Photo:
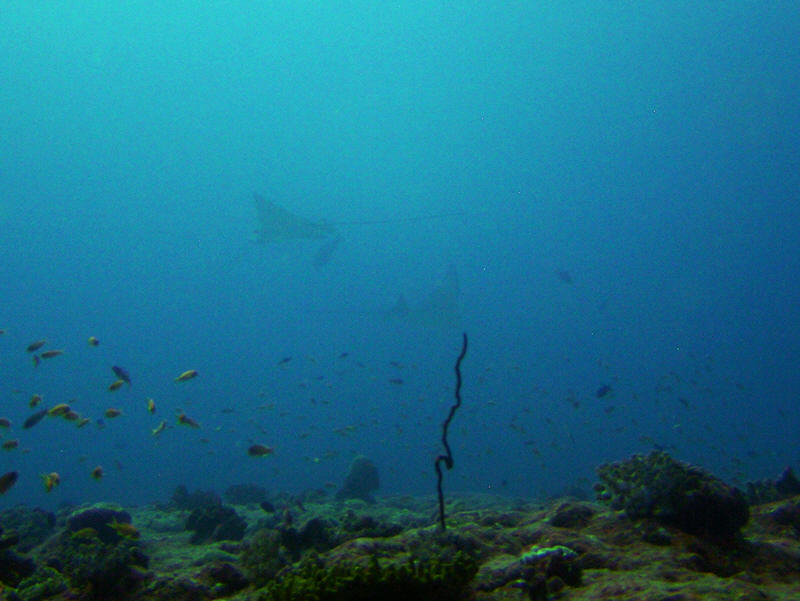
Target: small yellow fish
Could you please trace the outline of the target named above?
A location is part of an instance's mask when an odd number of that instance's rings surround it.
[[[88,344],[91,346],[98,346],[99,344],[99,339],[94,336],[90,336],[88,340]]]
[[[115,519],[113,519],[109,526],[116,531],[119,536],[135,540],[140,538],[140,532],[132,524],[124,522],[119,522]]]
[[[80,415],[76,412],[74,410],[70,410],[65,413],[63,417],[68,421],[77,421],[80,419]]]
[[[187,370],[179,375],[175,380],[177,382],[181,382],[189,380],[196,377],[198,374],[197,370]]]
[[[88,540],[93,540],[98,538],[98,534],[96,530],[91,527],[85,527],[75,532],[71,535],[73,539]]]
[[[122,413],[122,411],[118,409],[114,408],[108,408],[104,413],[104,415],[108,418],[114,418],[120,416]]]
[[[162,420],[157,427],[151,430],[151,435],[154,436],[158,436],[166,429],[167,425],[166,421]]]
[[[42,396],[38,394],[33,394],[29,402],[29,406],[32,408],[36,407],[42,400]]]
[[[66,414],[71,410],[69,405],[65,403],[60,403],[48,410],[48,415],[55,417],[62,416]]]
[[[108,390],[113,392],[117,390],[125,383],[123,379],[118,379],[108,386]]]
[[[150,414],[151,414],[155,413],[156,409],[155,403],[153,399],[151,398],[147,398],[147,409]]]
[[[53,488],[60,484],[60,475],[56,472],[52,472],[50,473],[41,475],[43,482],[45,488],[47,492],[51,492]]]

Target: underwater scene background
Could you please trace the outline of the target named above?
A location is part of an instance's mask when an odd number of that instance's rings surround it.
[[[435,494],[434,458],[441,453],[441,425],[453,401],[454,363],[465,331],[471,343],[461,367],[463,404],[449,428],[455,467],[445,474],[445,489],[531,498],[590,493],[598,464],[657,449],[706,468],[733,485],[773,476],[798,463],[800,328],[800,240],[797,12],[792,3],[368,3],[43,3],[9,2],[0,11],[0,248],[0,391],[3,441],[18,440],[18,447],[0,451],[0,472],[18,471],[19,479],[0,499],[0,510],[21,504],[54,509],[63,504],[106,501],[129,505],[168,500],[177,486],[222,491],[233,484],[254,483],[276,492],[340,486],[354,456],[368,456],[380,473],[380,494]],[[325,240],[294,234],[288,221],[283,235],[262,239],[254,192],[296,216],[336,232]],[[87,424],[50,416],[26,430],[21,425],[32,413],[66,402]],[[125,368],[131,381],[110,392],[114,365]],[[47,491],[40,475],[58,472],[61,483]],[[33,365],[33,355],[49,349],[64,352]],[[247,454],[254,443],[271,447],[264,457]],[[179,413],[197,422],[199,429],[178,422]],[[25,348],[41,338],[48,342],[37,352]],[[198,377],[175,382],[188,369]]]

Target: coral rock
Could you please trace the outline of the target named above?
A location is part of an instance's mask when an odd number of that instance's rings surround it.
[[[653,452],[646,456],[635,455],[626,462],[601,465],[597,470],[602,483],[596,487],[600,500],[609,502],[614,509],[623,509],[630,518],[654,518],[664,523],[672,525],[690,534],[725,539],[736,535],[749,519],[749,509],[745,498],[740,490],[727,484],[701,469],[678,461],[663,452]]]
[[[189,493],[185,485],[179,485],[174,492],[171,498],[172,504],[179,509],[192,510],[210,505],[221,505],[222,501],[218,494],[213,491],[203,491],[199,490]]]
[[[191,539],[192,544],[202,544],[209,541],[232,540],[242,540],[246,529],[246,523],[236,512],[232,507],[220,505],[210,505],[193,510],[186,522],[186,529],[196,532]]]
[[[267,500],[267,492],[265,488],[254,484],[237,484],[227,488],[223,495],[225,500],[230,504],[239,505],[258,504]]]
[[[361,456],[354,458],[351,464],[343,486],[336,494],[337,500],[352,499],[360,499],[370,503],[375,503],[372,493],[379,488],[379,475],[376,467],[368,458]]]
[[[92,507],[87,509],[78,510],[67,518],[67,530],[70,532],[77,532],[86,528],[91,528],[96,531],[99,539],[103,542],[112,544],[118,542],[121,538],[119,534],[110,525],[115,521],[119,523],[131,524],[131,516],[127,511],[117,510],[105,507]]]

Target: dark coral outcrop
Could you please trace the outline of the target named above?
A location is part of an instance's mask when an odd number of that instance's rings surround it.
[[[16,532],[6,533],[0,526],[0,591],[3,585],[15,587],[25,578],[31,575],[35,570],[36,566],[33,560],[17,553],[13,549],[19,542],[19,536]]]
[[[225,502],[236,505],[259,504],[267,500],[267,490],[261,486],[253,484],[237,484],[231,486],[226,489],[223,495]]]
[[[127,599],[142,585],[145,571],[149,564],[149,558],[142,549],[138,541],[118,536],[109,523],[129,523],[130,517],[129,513],[101,507],[93,507],[73,514],[68,520],[67,529],[52,537],[38,550],[37,557],[43,565],[60,573],[72,588],[84,591],[81,598],[90,599]],[[101,537],[107,527],[117,538]],[[126,515],[128,522],[123,522]]]
[[[372,461],[363,456],[357,456],[352,461],[347,474],[343,485],[336,495],[337,500],[356,499],[360,499],[370,503],[376,502],[372,495],[379,487],[379,476],[377,468]]]
[[[469,584],[478,569],[477,561],[462,551],[439,554],[429,559],[422,559],[408,552],[395,557],[387,557],[362,549],[356,544],[349,544],[336,549],[325,556],[309,555],[296,564],[283,570],[256,593],[258,601],[280,601],[292,599],[325,599],[331,601],[365,601],[375,599],[386,601],[404,601],[410,599],[435,599],[441,601],[460,601],[472,598]]]
[[[171,505],[179,509],[186,510],[192,510],[210,505],[221,505],[222,501],[219,495],[215,492],[210,490],[208,491],[197,490],[190,493],[185,485],[179,485],[175,490],[171,498]]]
[[[114,544],[122,538],[112,526],[115,522],[119,524],[131,524],[131,515],[126,511],[98,506],[89,508],[77,510],[67,518],[66,524],[68,532],[75,533],[87,529],[92,529],[96,534],[97,538],[104,543]]]
[[[185,526],[186,530],[194,531],[191,541],[192,544],[202,544],[208,542],[227,540],[239,541],[243,538],[247,525],[245,521],[240,517],[232,507],[221,505],[209,505],[196,508],[187,519]]]
[[[749,508],[744,495],[740,490],[727,484],[700,468],[676,460],[666,453],[654,451],[647,455],[635,455],[626,461],[600,465],[597,469],[601,482],[595,488],[600,500],[607,502],[615,509],[624,510],[630,518],[653,518],[691,534],[722,539],[734,537],[749,519]]]
[[[745,493],[748,501],[751,505],[764,504],[789,498],[800,494],[800,482],[790,467],[786,467],[777,479],[772,480],[768,479],[746,483],[746,489]]]
[[[7,532],[13,532],[20,538],[16,544],[16,550],[23,553],[27,552],[45,540],[54,530],[56,519],[53,513],[40,508],[33,508],[20,505],[0,512],[0,523]]]

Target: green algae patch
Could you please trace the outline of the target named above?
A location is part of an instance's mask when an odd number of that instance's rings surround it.
[[[477,562],[465,553],[458,551],[450,558],[445,560],[431,559],[423,561],[409,554],[395,558],[380,559],[374,556],[346,562],[325,563],[319,556],[311,555],[295,566],[280,573],[277,578],[258,591],[258,601],[289,601],[295,599],[303,599],[325,601],[366,601],[374,599],[385,601],[405,601],[409,599],[435,599],[445,601],[457,601],[470,598],[469,584],[479,568]]]
[[[578,557],[577,553],[567,547],[560,545],[549,547],[540,547],[535,545],[520,556],[520,562],[525,564],[537,562],[549,558],[556,558],[564,560],[570,560]]]
[[[30,577],[24,579],[19,585],[16,590],[16,594],[21,601],[37,601],[49,598],[66,591],[68,587],[66,580],[61,573],[52,568],[43,566],[38,568]]]

